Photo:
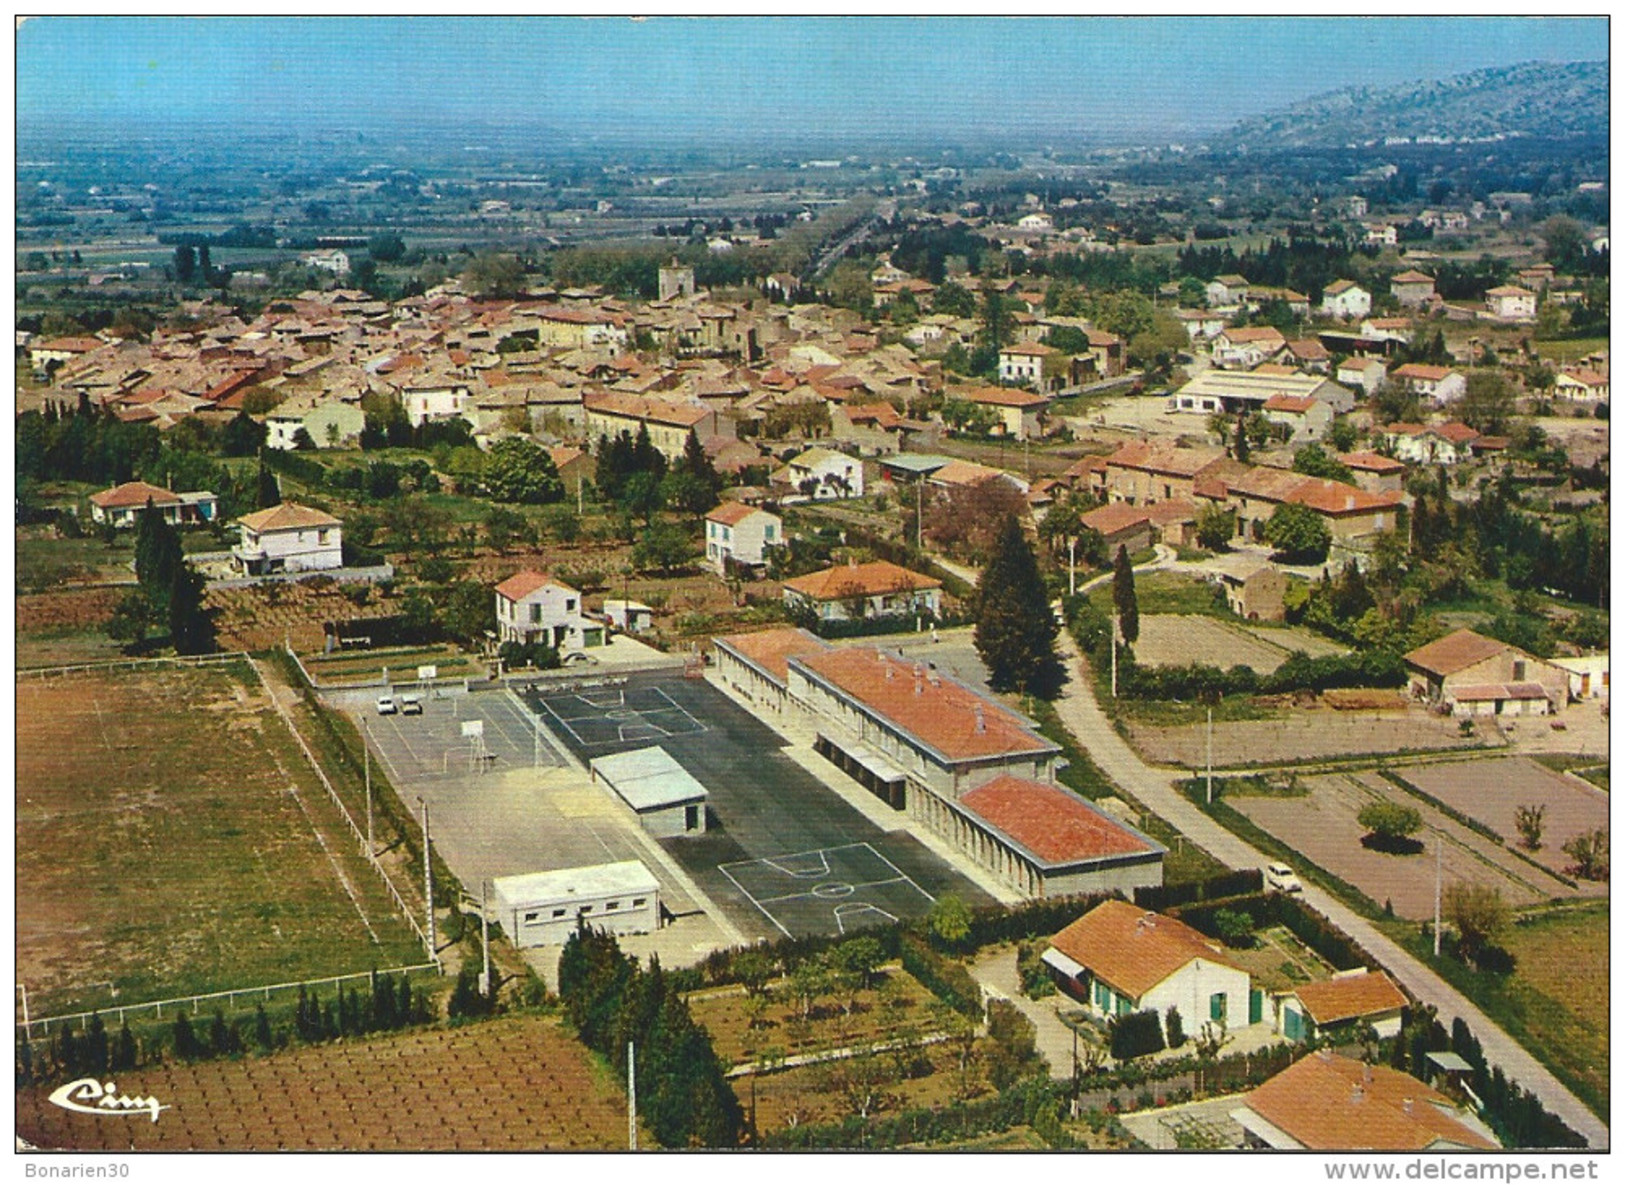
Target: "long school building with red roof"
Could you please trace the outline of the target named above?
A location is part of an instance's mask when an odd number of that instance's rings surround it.
[[[910,819],[911,827],[940,835],[1010,887],[1029,897],[1118,890],[1161,884],[1164,847],[1054,783],[1060,750],[1028,721],[993,698],[944,676],[928,664],[914,662],[871,645],[834,647],[804,630],[782,629],[718,639],[715,649],[717,675],[740,699],[814,735],[814,749],[844,773]]]

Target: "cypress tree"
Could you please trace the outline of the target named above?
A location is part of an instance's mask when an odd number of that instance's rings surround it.
[[[256,1005],[256,1010],[254,1030],[255,1040],[262,1052],[270,1052],[274,1049],[275,1043],[273,1034],[267,1014],[262,1003]]]
[[[1125,545],[1120,545],[1115,558],[1112,586],[1114,603],[1119,614],[1121,634],[1125,642],[1131,645],[1137,640],[1139,619],[1133,569]]]
[[[198,1057],[202,1051],[190,1022],[185,1013],[180,1011],[176,1017],[173,1028],[173,1041],[175,1054],[183,1060],[189,1061]]]
[[[93,1013],[86,1027],[84,1042],[84,1065],[88,1071],[98,1074],[105,1073],[108,1068],[109,1054],[109,1044],[104,1022],[98,1013]]]
[[[1250,446],[1245,429],[1245,413],[1237,413],[1236,426],[1234,442],[1234,459],[1239,462],[1246,463],[1250,461]]]
[[[109,1070],[122,1071],[135,1069],[138,1059],[138,1052],[136,1042],[127,1022],[122,1022],[109,1061]]]
[[[1061,669],[1053,648],[1057,630],[1049,604],[1047,592],[1035,558],[1013,514],[1004,520],[993,554],[980,579],[977,620],[974,633],[975,648],[990,672],[990,684],[994,689],[1049,694],[1059,686]]]
[[[262,453],[257,470],[255,504],[258,508],[263,509],[280,505],[282,501],[278,479],[268,466]]]
[[[173,572],[168,590],[168,613],[171,641],[178,654],[191,655],[212,653],[215,648],[215,630],[213,622],[203,604],[204,581],[200,575],[182,563]]]

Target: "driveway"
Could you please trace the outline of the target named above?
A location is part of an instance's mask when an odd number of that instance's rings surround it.
[[[1447,1028],[1458,1015],[1471,1027],[1489,1061],[1541,1099],[1542,1103],[1596,1148],[1609,1147],[1608,1127],[1542,1065],[1459,992],[1347,906],[1315,886],[1305,886],[1304,899],[1368,950],[1418,999],[1434,1005]],[[1075,673],[1054,705],[1061,720],[1107,776],[1184,835],[1233,868],[1261,867],[1268,857],[1214,822],[1176,791],[1173,780],[1185,771],[1155,768],[1144,763],[1112,726],[1095,698],[1091,679],[1081,669],[1082,659],[1069,632],[1062,631],[1057,649]]]

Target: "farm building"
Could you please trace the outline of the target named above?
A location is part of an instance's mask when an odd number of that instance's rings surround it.
[[[596,758],[589,763],[593,781],[601,781],[637,814],[640,823],[653,837],[664,838],[705,833],[707,790],[669,754],[657,745]]]
[[[217,513],[217,498],[212,492],[202,491],[176,494],[164,488],[138,481],[130,481],[90,496],[92,520],[98,524],[109,524],[116,528],[130,528],[136,525],[138,515],[150,504],[168,522],[175,525],[202,524],[214,521]]]
[[[1406,996],[1384,972],[1364,969],[1336,973],[1331,979],[1304,984],[1278,998],[1277,1030],[1290,1040],[1310,1040],[1320,1036],[1358,1037],[1360,1030],[1368,1024],[1382,1038],[1398,1036],[1401,1026],[1403,1009],[1409,1004]]]
[[[1249,974],[1224,960],[1222,945],[1179,921],[1119,900],[1106,901],[1056,934],[1042,957],[1063,989],[1104,1018],[1152,1009],[1162,1018],[1170,1007],[1177,1007],[1187,1032],[1197,1032],[1204,1023],[1222,1023],[1231,1031],[1262,1020],[1262,994],[1252,992]]]
[[[1289,578],[1283,571],[1264,559],[1245,553],[1234,553],[1216,558],[1208,564],[1224,594],[1227,606],[1239,617],[1251,621],[1279,622],[1285,619],[1284,596]]]
[[[1551,660],[1553,665],[1569,672],[1570,678],[1569,699],[1576,700],[1601,697],[1605,699],[1609,698],[1609,653],[1605,652],[1574,657],[1561,657]]]
[[[1403,657],[1409,672],[1409,692],[1413,698],[1446,707],[1457,716],[1490,715],[1543,715],[1567,706],[1570,686],[1570,672],[1498,640],[1462,629],[1408,653]]]
[[[604,600],[603,613],[606,620],[610,625],[627,633],[642,633],[652,628],[654,610],[649,606],[637,601],[617,598]]]
[[[1083,527],[1097,531],[1101,536],[1109,554],[1114,554],[1119,546],[1124,547],[1131,554],[1150,546],[1153,538],[1153,523],[1149,512],[1128,502],[1112,502],[1085,513],[1079,520]]]
[[[1137,887],[1161,885],[1165,847],[1075,795],[1055,786],[1003,775],[954,800],[920,795],[924,823],[949,839],[995,876],[1030,896],[1039,897],[1099,892],[1131,893]]]
[[[1477,1116],[1413,1077],[1388,1067],[1370,1065],[1323,1050],[1304,1057],[1245,1096],[1243,1104],[1230,1113],[1243,1130],[1246,1147],[1327,1151],[1390,1151],[1498,1150],[1499,1144]]]
[[[615,934],[652,933],[658,928],[660,915],[659,883],[644,865],[636,860],[496,878],[493,882],[498,920],[514,944],[521,948],[565,943],[579,921]]]

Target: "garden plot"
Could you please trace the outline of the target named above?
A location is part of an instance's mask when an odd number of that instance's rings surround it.
[[[1289,657],[1288,650],[1245,631],[1207,617],[1183,615],[1158,615],[1141,618],[1139,640],[1134,644],[1135,657],[1142,664],[1153,667],[1176,666],[1197,662],[1226,669],[1236,665],[1247,665],[1262,675],[1271,673]]]
[[[1302,779],[1309,793],[1298,797],[1255,797],[1227,794],[1226,803],[1286,845],[1379,903],[1390,901],[1397,915],[1412,919],[1431,918],[1434,909],[1437,836],[1430,830],[1423,835],[1424,851],[1414,855],[1392,855],[1366,848],[1360,841],[1368,830],[1356,821],[1360,808],[1380,795],[1348,775],[1327,775]],[[1546,899],[1532,881],[1487,860],[1480,849],[1490,841],[1456,825],[1444,826],[1443,882],[1463,881],[1495,887],[1512,907],[1526,906]]]
[[[1561,872],[1572,862],[1561,847],[1576,835],[1609,826],[1609,795],[1551,770],[1526,757],[1505,757],[1485,760],[1403,768],[1394,771],[1426,793],[1502,836],[1510,846],[1519,843],[1514,814],[1520,805],[1544,806],[1542,847],[1526,854],[1546,867]]]
[[[1480,729],[1484,736],[1462,737],[1456,721],[1413,709],[1400,712],[1341,712],[1318,706],[1296,708],[1274,720],[1215,722],[1213,729],[1213,759],[1216,769],[1244,769],[1361,755],[1479,748],[1485,747],[1489,729]],[[1160,726],[1131,721],[1128,725],[1134,745],[1149,761],[1195,769],[1206,761],[1204,724]]]

